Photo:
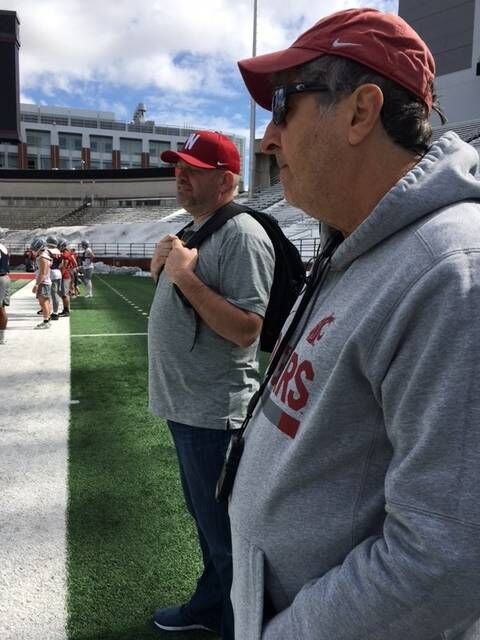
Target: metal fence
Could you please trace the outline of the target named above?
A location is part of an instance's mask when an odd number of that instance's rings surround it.
[[[90,246],[98,259],[105,257],[144,258],[148,258],[152,256],[156,245],[155,243],[91,243]],[[303,260],[306,262],[312,258],[316,253],[319,246],[319,238],[298,238],[291,241],[297,248]],[[23,255],[30,246],[25,243],[23,244],[6,244],[11,255]],[[80,244],[75,245],[78,252],[82,251]]]

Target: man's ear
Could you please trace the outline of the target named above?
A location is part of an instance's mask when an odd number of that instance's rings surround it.
[[[234,187],[234,174],[230,171],[223,171],[220,185],[220,189],[221,193],[225,193],[232,190]]]
[[[363,142],[372,132],[380,120],[380,115],[384,100],[383,94],[380,88],[374,84],[365,84],[357,88],[350,97],[351,111],[351,120],[348,135],[348,139],[351,145],[357,145]]]

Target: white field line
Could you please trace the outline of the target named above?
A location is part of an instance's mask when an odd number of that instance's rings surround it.
[[[48,331],[33,331],[40,319],[36,314],[38,306],[29,284],[12,295],[6,336],[7,344],[0,347],[0,640],[66,640],[66,524],[68,437],[70,390],[70,359],[69,322],[66,317],[54,323]]]
[[[71,334],[70,338],[84,338],[101,337],[105,337],[128,336],[147,336],[147,333],[103,333],[101,334]]]
[[[114,287],[107,282],[102,278],[97,275],[96,277],[104,284],[120,297],[125,302],[131,306],[142,315],[148,317],[148,314],[145,312],[133,302],[131,301],[126,297],[119,291]]]

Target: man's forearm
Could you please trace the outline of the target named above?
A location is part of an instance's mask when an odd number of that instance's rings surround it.
[[[198,278],[194,272],[186,271],[178,277],[176,284],[201,318],[209,327],[214,332],[241,347],[246,347],[252,344],[261,331],[262,323],[261,317],[254,313],[243,310],[230,303],[211,289]]]

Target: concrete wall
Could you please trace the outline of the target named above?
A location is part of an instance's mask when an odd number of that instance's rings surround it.
[[[0,196],[17,197],[65,198],[65,197],[82,199],[87,198],[99,199],[103,198],[124,199],[174,197],[176,192],[174,178],[155,178],[112,180],[87,179],[83,180],[48,180],[31,178],[27,179],[9,179],[1,177],[0,182]]]
[[[452,73],[464,69],[469,69],[472,64],[472,53],[474,29],[474,22],[475,0],[399,0],[399,13],[422,37],[428,44],[435,58],[437,69],[437,76]]]
[[[480,0],[399,0],[399,15],[412,25],[427,43],[435,58],[437,68],[436,91],[441,105],[449,121],[453,123],[474,120],[480,116]],[[435,126],[440,123],[434,114],[431,121]]]
[[[472,120],[480,117],[480,76],[476,78],[471,70],[457,72],[441,77],[436,84],[437,94],[441,105],[446,115],[449,122],[454,123]],[[432,119],[433,124],[438,124],[438,121],[434,115]]]

